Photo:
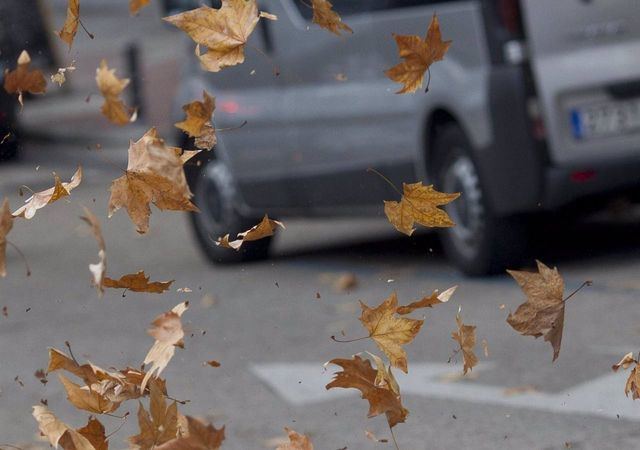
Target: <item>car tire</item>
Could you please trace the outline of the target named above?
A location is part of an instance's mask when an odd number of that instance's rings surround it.
[[[479,276],[500,273],[509,268],[517,267],[525,257],[527,237],[525,220],[520,217],[501,217],[493,213],[486,200],[485,192],[471,150],[471,145],[461,128],[455,124],[448,124],[439,130],[434,140],[435,162],[434,177],[437,189],[446,192],[462,192],[461,197],[445,207],[450,216],[456,223],[455,227],[440,229],[439,233],[445,255],[464,273],[471,276]]]
[[[229,234],[230,239],[234,239],[237,233],[245,231],[258,223],[261,219],[243,217],[237,210],[236,205],[237,193],[232,175],[226,164],[218,160],[213,160],[202,166],[192,178],[190,184],[194,195],[193,200],[200,212],[191,213],[190,217],[193,231],[200,248],[211,263],[236,263],[268,259],[271,237],[245,243],[238,251],[215,245],[216,238]]]

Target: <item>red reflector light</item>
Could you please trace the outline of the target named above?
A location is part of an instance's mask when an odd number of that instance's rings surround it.
[[[585,170],[583,171],[575,171],[571,173],[570,177],[571,181],[578,183],[588,182],[589,181],[596,177],[596,172],[593,170]]]
[[[512,35],[517,36],[521,35],[522,31],[521,24],[521,18],[519,0],[498,0],[498,12],[500,20],[504,28],[512,34]]]

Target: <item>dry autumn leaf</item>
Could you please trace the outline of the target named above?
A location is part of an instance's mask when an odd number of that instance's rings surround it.
[[[58,84],[61,87],[66,81],[66,76],[67,72],[72,72],[76,70],[75,61],[73,61],[70,65],[66,67],[58,68],[57,72],[51,75],[51,81]]]
[[[160,282],[156,281],[149,283],[150,277],[146,275],[144,271],[140,271],[134,274],[127,274],[115,280],[105,276],[103,284],[105,288],[113,288],[126,289],[135,292],[158,293],[162,293],[169,289],[174,280]]]
[[[128,166],[125,175],[113,181],[110,189],[111,193],[109,204],[109,218],[121,207],[125,207],[138,232],[143,234],[148,231],[151,211],[150,203],[155,204],[160,210],[199,211],[190,200],[192,196],[187,183],[182,160],[178,153],[176,148],[166,146],[163,140],[157,137],[156,128],[151,128],[139,141],[130,143]]]
[[[82,180],[82,168],[79,166],[69,182],[61,182],[59,177],[54,172],[54,186],[46,190],[35,193],[25,201],[25,205],[13,212],[13,217],[22,217],[26,219],[30,219],[35,216],[36,211],[64,197],[69,196],[72,190],[79,186]]]
[[[105,433],[105,429],[101,422],[94,417],[90,417],[86,426],[81,428],[76,431],[86,438],[92,445],[95,450],[108,450],[108,439]]]
[[[190,416],[186,416],[186,431],[180,436],[159,446],[154,447],[154,450],[219,450],[225,438],[225,429],[224,425],[221,429],[217,429],[211,424],[206,424]]]
[[[456,322],[458,330],[452,333],[452,337],[459,345],[457,352],[462,352],[463,360],[463,374],[467,375],[467,372],[477,365],[478,359],[473,351],[476,344],[476,338],[475,334],[476,326],[464,324],[461,317],[460,310],[456,316]]]
[[[351,33],[354,31],[349,26],[342,22],[341,18],[333,9],[333,5],[327,0],[312,0],[311,5],[313,9],[313,13],[312,22],[329,31],[339,36],[344,31]]]
[[[419,89],[422,85],[425,73],[433,63],[443,60],[452,42],[453,41],[442,41],[438,17],[434,14],[426,35],[424,40],[420,37],[416,35],[393,35],[397,43],[399,55],[403,61],[385,72],[388,77],[395,82],[403,84],[403,87],[396,93],[412,93]]]
[[[236,240],[232,241],[229,241],[229,234],[222,237],[219,237],[215,244],[222,247],[233,249],[238,251],[244,243],[261,239],[275,234],[275,231],[278,226],[285,230],[284,224],[278,221],[270,219],[266,214],[261,222],[247,231],[238,234]]]
[[[287,434],[289,439],[289,443],[284,443],[278,446],[275,450],[314,450],[313,444],[310,439],[307,435],[302,435],[291,429],[285,426],[285,430]]]
[[[213,72],[217,72],[226,67],[244,63],[244,48],[260,17],[274,20],[270,15],[259,14],[256,0],[222,0],[221,8],[217,9],[205,6],[165,18],[164,20],[183,30],[197,43],[196,54],[205,70]],[[206,54],[200,54],[200,45],[208,47]]]
[[[417,309],[422,308],[430,308],[436,305],[448,302],[451,297],[456,290],[458,286],[454,286],[440,293],[436,289],[430,296],[426,296],[419,300],[415,302],[410,303],[409,305],[401,306],[397,308],[397,313],[403,315],[409,314]]]
[[[625,385],[624,391],[627,396],[631,393],[634,400],[640,398],[640,371],[638,367],[638,360],[634,359],[632,351],[623,357],[620,361],[612,366],[612,371],[617,372],[621,367],[624,371],[632,365],[634,366],[630,373]]]
[[[6,249],[7,241],[6,237],[12,228],[13,226],[13,216],[10,211],[9,200],[5,198],[0,211],[0,277],[6,277]]]
[[[558,358],[561,346],[564,322],[565,302],[563,298],[564,288],[564,282],[557,269],[551,269],[541,262],[537,260],[538,273],[510,270],[506,270],[517,282],[527,297],[526,301],[517,308],[516,312],[509,314],[507,321],[516,331],[523,335],[538,337],[544,336],[544,340],[550,343],[554,349],[553,362]]]
[[[68,2],[65,22],[62,28],[57,34],[69,47],[69,51],[71,48],[78,29],[80,17],[80,7],[79,0],[68,0]]]
[[[70,427],[60,420],[45,406],[37,405],[33,407],[33,416],[38,423],[39,429],[43,436],[45,436],[51,445],[56,449],[59,445],[64,450],[100,450],[93,446],[90,440],[79,432]]]
[[[130,0],[129,3],[129,7],[130,13],[131,15],[135,15],[139,13],[139,11],[150,3],[150,0]]]
[[[196,147],[208,150],[214,147],[217,142],[214,128],[211,122],[213,113],[215,108],[215,99],[209,95],[206,91],[203,91],[203,101],[194,101],[183,106],[183,110],[187,116],[184,121],[176,123],[175,126],[183,131],[190,137],[195,138]]]
[[[40,70],[29,70],[31,59],[27,51],[23,50],[19,56],[16,69],[12,71],[5,69],[4,76],[4,89],[10,94],[18,94],[18,101],[23,106],[23,95],[25,92],[33,94],[42,94],[46,92],[46,80],[43,74]]]
[[[182,315],[188,308],[188,302],[184,302],[177,305],[171,310],[156,317],[148,330],[148,334],[154,338],[155,342],[145,357],[144,364],[151,364],[151,367],[142,381],[141,386],[141,391],[143,391],[149,379],[155,374],[155,378],[159,376],[173,356],[175,351],[176,346],[183,346],[183,341],[184,333],[180,319]]]
[[[110,413],[114,411],[120,406],[120,402],[111,401],[107,396],[103,395],[87,386],[81,386],[73,382],[63,375],[59,374],[59,378],[66,391],[69,402],[77,408],[83,410],[93,413],[99,414]]]
[[[176,400],[167,406],[165,397],[157,383],[153,381],[150,384],[149,413],[140,401],[137,417],[140,433],[129,438],[130,443],[141,450],[147,450],[156,449],[163,444],[168,442],[176,438],[178,434],[178,413]]]
[[[92,283],[96,288],[100,296],[103,294],[104,290],[103,282],[105,277],[106,269],[106,245],[102,233],[100,224],[97,218],[88,208],[84,207],[84,215],[80,218],[85,221],[90,227],[95,238],[98,243],[99,251],[98,253],[99,259],[98,263],[93,264],[89,264],[89,269],[92,275]]]
[[[387,217],[391,224],[399,231],[407,235],[411,236],[415,230],[414,225],[416,223],[428,227],[453,227],[455,224],[446,212],[438,207],[448,204],[459,197],[461,193],[442,193],[435,190],[432,185],[424,186],[421,182],[408,184],[403,183],[403,194],[400,202],[392,201],[384,201],[384,210]]]
[[[120,98],[123,91],[129,83],[130,79],[119,79],[115,74],[115,69],[108,69],[107,61],[103,59],[96,71],[96,83],[105,101],[101,108],[102,114],[110,121],[115,124],[122,126],[131,122],[135,115],[132,111]]]
[[[355,354],[352,359],[334,359],[328,362],[342,367],[342,371],[334,373],[334,378],[330,383],[326,385],[326,389],[337,388],[354,388],[360,390],[363,398],[369,402],[370,408],[368,412],[368,417],[373,417],[381,414],[385,414],[390,428],[405,421],[409,411],[402,406],[401,399],[399,393],[392,391],[388,385],[382,386],[376,385],[376,378],[378,373],[371,365],[369,359],[364,359]]]

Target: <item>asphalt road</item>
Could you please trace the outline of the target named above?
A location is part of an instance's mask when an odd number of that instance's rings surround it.
[[[125,165],[126,145],[111,145],[99,152],[80,142],[27,142],[18,161],[0,165],[0,194],[9,196],[13,206],[19,205],[18,187],[24,184],[35,190],[49,186],[52,170],[67,178],[80,162],[85,168],[85,182],[68,198],[39,211],[34,219],[17,221],[9,239],[27,256],[33,274],[27,278],[20,257],[9,247],[7,278],[0,281],[0,306],[7,306],[8,317],[0,317],[0,442],[23,446],[38,439],[29,408],[43,399],[68,423],[80,426],[85,417],[69,406],[55,374],[45,386],[32,374],[47,365],[47,347],[63,348],[68,339],[76,355],[104,367],[139,366],[153,340],[144,333],[152,318],[181,301],[190,300],[193,307],[183,315],[188,334],[185,350],[179,350],[165,372],[172,396],[191,401],[180,410],[228,426],[227,449],[268,449],[285,425],[310,434],[320,450],[386,448],[365,439],[364,429],[388,438],[383,418],[366,419],[366,402],[345,391],[328,393],[322,388],[330,376],[321,365],[329,359],[376,348],[367,341],[341,345],[330,340],[331,335],[361,336],[357,299],[376,304],[394,290],[404,302],[435,289],[460,286],[451,302],[427,312],[425,329],[409,348],[411,376],[399,378],[411,417],[395,429],[402,449],[479,448],[564,448],[635,448],[637,443],[640,406],[623,395],[624,375],[613,375],[609,367],[623,354],[637,349],[640,338],[638,224],[621,222],[588,224],[547,233],[539,244],[541,258],[559,265],[570,289],[591,278],[595,285],[583,291],[568,304],[563,348],[559,360],[552,365],[549,344],[517,335],[504,320],[523,298],[511,278],[464,279],[444,260],[433,236],[401,237],[383,221],[287,221],[287,230],[278,236],[273,259],[261,263],[224,267],[210,267],[197,252],[185,214],[153,211],[149,235],[138,236],[123,210],[107,220],[108,185]],[[90,207],[103,221],[110,274],[118,275],[143,269],[156,280],[176,279],[172,291],[163,295],[109,292],[100,300],[89,282],[88,264],[97,260],[96,244],[79,218],[82,205]],[[478,338],[488,341],[490,356],[482,359],[470,378],[460,379],[461,361],[447,362],[455,346],[450,337],[459,305],[465,321],[477,325]],[[354,273],[359,285],[349,292],[336,292],[332,281],[342,273]],[[112,438],[112,448],[123,448],[136,423],[133,417]],[[531,386],[533,391],[512,395],[504,389]],[[220,360],[221,368],[203,367],[204,361]],[[115,429],[120,420],[106,417],[109,430]],[[134,401],[123,409],[135,413]],[[189,286],[190,294],[176,291]]]

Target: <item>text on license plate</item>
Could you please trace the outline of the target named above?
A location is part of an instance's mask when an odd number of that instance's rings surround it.
[[[570,116],[572,132],[574,137],[581,140],[616,135],[625,134],[640,130],[640,99],[634,99],[634,100],[606,103],[571,109]]]

